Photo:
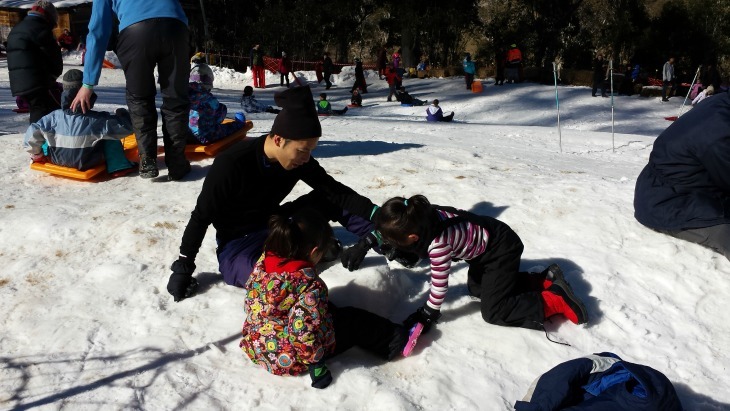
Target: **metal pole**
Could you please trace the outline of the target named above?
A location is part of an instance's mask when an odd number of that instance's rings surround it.
[[[611,103],[611,114],[612,128],[611,126],[612,134],[612,152],[615,153],[615,147],[614,124],[614,100],[613,77],[613,60],[609,60],[609,71],[610,81]]]
[[[557,66],[555,62],[553,62],[553,72],[554,76],[555,94],[556,103],[557,117],[557,126],[559,138],[560,153],[562,153],[562,139],[560,123],[560,119],[559,100],[557,82]]]
[[[689,89],[687,94],[678,112],[677,118],[679,118],[680,115],[681,117],[682,112],[687,100],[696,81],[700,72],[702,66],[700,65],[697,70]]]

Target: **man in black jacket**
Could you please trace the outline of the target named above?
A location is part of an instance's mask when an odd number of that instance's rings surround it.
[[[275,95],[275,101],[282,109],[275,119],[270,134],[238,143],[215,159],[206,178],[182,238],[179,259],[172,264],[172,272],[167,287],[176,302],[193,295],[198,284],[192,276],[195,269],[194,262],[209,225],[215,226],[219,267],[226,284],[243,287],[263,249],[263,244],[268,234],[267,222],[272,214],[291,215],[293,211],[305,207],[315,208],[327,218],[338,222],[349,231],[361,237],[369,237],[368,246],[373,246],[371,231],[374,227],[370,220],[377,207],[367,198],[332,178],[311,155],[321,137],[321,129],[310,88],[306,86],[288,89]],[[280,204],[300,180],[310,186],[313,191],[291,202]],[[360,264],[367,247],[350,247],[358,251]],[[343,260],[348,266],[353,264]]]
[[[660,134],[655,141],[648,163],[637,179],[634,199],[635,217],[643,225],[664,233],[711,248],[730,259],[730,94],[722,93],[707,100],[681,117]]]
[[[60,93],[54,95],[53,91],[56,87],[56,80],[63,72],[63,63],[60,49],[52,33],[53,28],[57,25],[58,17],[57,11],[50,1],[38,0],[32,7],[26,18],[16,25],[8,35],[7,46],[7,54],[9,77],[12,96],[23,96],[28,102],[30,106],[30,123],[34,123],[47,114],[60,108]]]
[[[331,88],[332,84],[330,78],[333,72],[334,68],[333,62],[329,56],[329,53],[325,52],[323,58],[323,77],[325,81],[327,91]]]

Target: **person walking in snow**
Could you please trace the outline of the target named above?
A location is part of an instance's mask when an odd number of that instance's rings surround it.
[[[269,234],[264,243],[264,253],[258,261],[245,285],[246,295],[244,302],[246,318],[242,328],[241,349],[253,362],[275,375],[299,375],[309,373],[312,387],[322,389],[330,385],[333,379],[325,361],[356,346],[387,361],[400,357],[408,339],[408,329],[366,310],[354,307],[338,307],[329,301],[329,289],[317,273],[316,265],[331,247],[334,234],[326,219],[313,209],[303,209],[291,215],[273,215],[269,221]]]
[[[393,97],[396,93],[397,88],[396,88],[401,79],[397,72],[394,68],[390,66],[386,68],[385,74],[385,78],[387,83],[389,87],[389,94],[387,98],[387,102],[391,102]]]
[[[469,295],[481,299],[481,313],[484,320],[491,324],[532,329],[544,329],[543,322],[554,315],[563,315],[576,324],[585,324],[588,320],[586,309],[565,280],[561,268],[555,263],[540,273],[519,272],[523,244],[518,235],[506,224],[491,217],[478,215],[451,207],[432,205],[424,195],[416,195],[409,198],[394,197],[385,202],[374,215],[375,231],[381,236],[383,244],[387,244],[403,252],[413,253],[430,261],[431,277],[430,295],[426,303],[403,322],[409,328],[416,323],[424,324],[424,333],[439,320],[442,305],[447,293],[451,272],[452,262],[464,260],[469,266],[467,284]]]
[[[606,93],[606,84],[607,72],[608,66],[602,54],[598,54],[593,62],[593,75],[592,96],[597,98],[597,90],[600,85],[602,97],[608,97]]]
[[[699,104],[690,111],[682,115],[657,137],[653,144],[648,163],[637,178],[634,197],[635,218],[643,225],[659,232],[708,247],[730,259],[730,157],[730,93],[719,93]]]
[[[475,65],[471,58],[471,54],[467,52],[463,61],[463,68],[465,75],[466,90],[471,90],[476,70]]]
[[[520,50],[516,44],[511,44],[506,54],[506,70],[505,68],[507,83],[515,83],[520,81],[520,70],[522,62],[522,54]]]
[[[673,96],[676,90],[676,78],[674,70],[674,57],[670,57],[663,67],[662,74],[663,85],[662,86],[662,101],[665,102],[669,101],[669,97]],[[668,93],[667,91],[668,87],[670,89]]]
[[[362,62],[359,58],[355,58],[355,82],[351,89],[351,92],[356,89],[359,89],[361,94],[367,93],[367,84],[365,79],[363,67]]]
[[[323,78],[327,87],[325,87],[328,91],[332,85],[331,80],[331,76],[334,70],[334,65],[329,55],[326,51],[323,56]]]
[[[90,108],[90,97],[100,78],[102,63],[113,26],[115,15],[119,20],[119,33],[116,52],[125,74],[127,102],[137,140],[140,157],[139,173],[141,178],[153,178],[159,175],[157,164],[157,111],[155,105],[156,86],[155,77],[159,78],[162,98],[161,112],[165,159],[169,180],[179,180],[190,172],[190,164],[185,155],[185,146],[189,137],[188,118],[190,104],[188,96],[188,83],[190,71],[187,18],[178,0],[155,0],[153,4],[146,0],[98,0],[93,2],[88,34],[83,86],[70,106],[74,110],[79,108],[84,112]]]
[[[264,60],[264,54],[259,44],[255,44],[250,51],[249,59],[251,66],[253,83],[253,87],[262,89],[266,87],[266,82]]]
[[[381,81],[384,77],[386,67],[388,62],[387,57],[387,52],[385,46],[382,46],[378,53],[377,62],[376,62],[379,78]]]
[[[282,56],[279,62],[278,70],[280,74],[280,86],[284,86],[284,81],[286,78],[286,87],[289,88],[289,74],[291,71],[292,63],[285,52],[282,52]]]

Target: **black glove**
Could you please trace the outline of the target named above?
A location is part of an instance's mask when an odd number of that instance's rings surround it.
[[[441,316],[440,310],[435,310],[426,305],[424,305],[411,315],[403,322],[406,328],[410,329],[417,323],[423,324],[422,334],[428,332],[432,325],[436,324]]]
[[[198,287],[198,283],[192,275],[196,267],[193,261],[185,257],[181,257],[171,265],[171,269],[173,272],[169,279],[167,287],[168,292],[174,297],[174,301],[178,302],[193,295]]]
[[[311,386],[318,389],[323,389],[329,386],[333,379],[332,375],[325,363],[323,359],[321,361],[315,364],[310,365],[309,368],[310,377],[312,381]]]
[[[415,253],[406,251],[402,251],[395,248],[388,244],[384,244],[379,248],[384,255],[389,261],[395,261],[407,268],[412,268],[416,266],[420,261],[420,257]]]
[[[354,245],[342,251],[340,258],[343,266],[350,271],[358,270],[367,253],[377,242],[377,240],[373,234],[370,233],[363,237]]]

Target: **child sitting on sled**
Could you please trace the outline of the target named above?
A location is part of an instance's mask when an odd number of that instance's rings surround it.
[[[115,115],[90,109],[84,114],[79,110],[74,112],[69,107],[82,85],[83,74],[80,70],[72,69],[64,73],[62,85],[61,108],[48,114],[29,126],[25,135],[24,144],[31,156],[33,162],[42,163],[49,162],[53,164],[85,171],[105,162],[108,173],[115,177],[125,175],[136,170],[136,164],[126,158],[121,140],[133,133],[131,119],[126,109],[122,108],[117,109]],[[92,93],[91,109],[96,99],[96,95]]]
[[[317,105],[317,111],[319,115],[342,115],[346,113],[348,109],[346,106],[344,109],[336,110],[332,109],[331,105],[327,99],[327,93],[320,93],[320,100]]]
[[[357,88],[352,91],[351,101],[350,105],[356,107],[361,107],[362,105],[362,96]]]
[[[220,140],[243,128],[246,123],[238,120],[223,124],[222,121],[226,119],[227,111],[227,106],[219,101],[211,92],[213,86],[214,76],[212,71],[208,65],[201,61],[192,68],[189,79],[189,97],[190,101],[189,120],[189,128],[194,139],[190,139],[189,143],[200,144],[209,144]]]
[[[243,326],[240,347],[252,361],[274,375],[293,375],[310,374],[312,387],[322,389],[331,384],[332,376],[324,361],[357,345],[385,360],[391,360],[401,354],[408,339],[408,329],[365,310],[353,307],[337,307],[329,301],[327,286],[314,268],[334,240],[333,231],[328,222],[314,209],[302,209],[290,217],[275,215],[269,221],[270,232],[264,244],[264,252],[245,285],[246,292],[245,303],[246,318]]]
[[[451,122],[454,116],[454,112],[447,116],[444,116],[442,110],[439,105],[439,99],[434,99],[431,106],[428,107],[426,111],[427,115],[427,121],[436,122]]]
[[[560,313],[576,324],[587,324],[588,318],[584,305],[574,294],[570,286],[565,280],[559,266],[554,263],[541,273],[518,272],[523,245],[517,234],[506,224],[491,217],[477,215],[463,210],[430,204],[424,195],[416,195],[407,199],[400,197],[391,198],[376,212],[373,220],[383,242],[402,252],[408,252],[430,260],[431,276],[430,295],[425,304],[403,322],[408,328],[417,322],[423,324],[425,332],[439,320],[441,307],[447,292],[452,262],[462,260],[469,264],[467,284],[470,295],[481,299],[481,313],[484,320],[491,324],[542,330],[544,320]]]

